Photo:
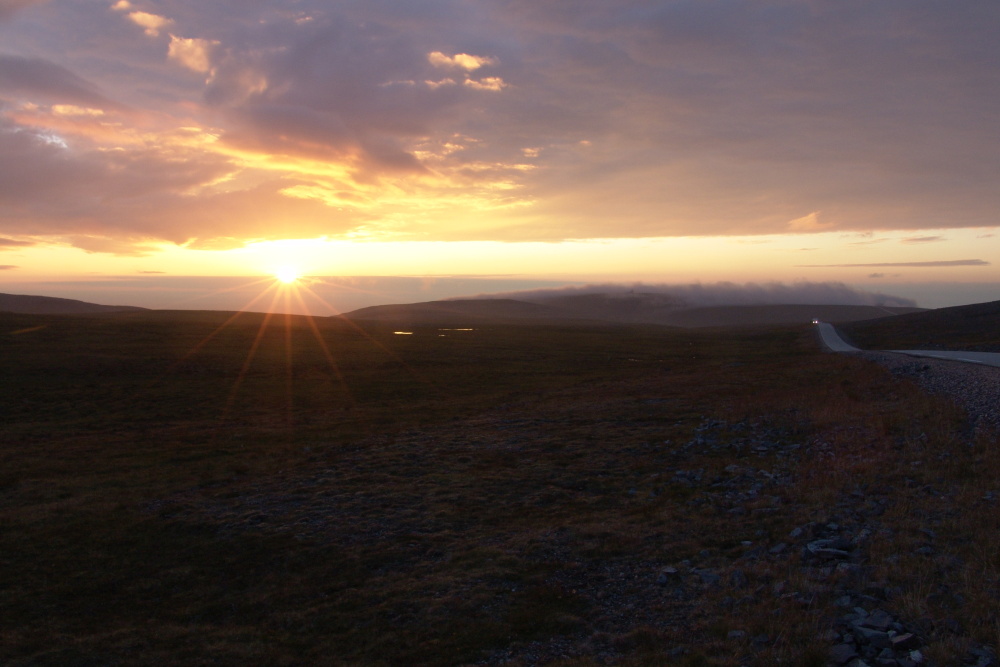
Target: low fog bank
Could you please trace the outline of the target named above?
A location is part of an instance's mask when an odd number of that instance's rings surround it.
[[[790,284],[780,282],[739,284],[728,282],[683,284],[611,283],[538,289],[486,294],[460,298],[493,299],[514,299],[545,304],[574,298],[601,295],[607,298],[636,299],[655,302],[658,307],[690,308],[716,306],[796,305],[834,305],[890,307],[916,307],[916,302],[912,299],[856,289],[839,282],[814,282],[802,281]]]

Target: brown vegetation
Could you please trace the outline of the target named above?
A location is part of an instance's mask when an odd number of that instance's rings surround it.
[[[702,333],[653,327],[547,326],[417,327],[406,337],[376,323],[360,328],[333,318],[315,326],[302,317],[221,314],[152,312],[99,318],[0,315],[0,400],[6,414],[0,442],[0,577],[6,583],[0,606],[0,661],[15,665],[116,664],[534,664],[823,665],[833,645],[844,596],[890,612],[918,634],[922,652],[942,665],[961,664],[969,648],[997,645],[1000,451],[991,435],[968,441],[959,409],[861,358],[822,353],[809,326]],[[807,541],[833,531],[853,544],[849,567],[827,568],[807,555]]]
[[[840,328],[859,346],[866,349],[933,349],[972,350],[988,352],[1000,352],[1000,301],[953,307],[847,324]]]
[[[835,323],[868,320],[922,310],[917,308],[861,305],[799,305],[779,304],[757,305],[691,306],[668,295],[652,294],[620,295],[584,294],[531,302],[512,299],[462,299],[369,307],[346,313],[345,317],[357,320],[431,325],[456,321],[479,324],[504,322],[510,324],[546,321],[552,323],[572,321],[581,322],[610,322],[636,324],[655,324],[686,328],[770,326],[806,324],[815,319]]]

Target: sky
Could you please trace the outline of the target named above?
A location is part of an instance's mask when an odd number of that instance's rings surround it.
[[[0,0],[0,291],[174,307],[245,297],[226,280],[268,278],[284,268],[343,288],[345,277],[365,277],[368,302],[592,283],[707,284],[844,283],[858,290],[891,293],[934,307],[999,299],[1000,197],[1000,3],[965,0],[301,0]]]

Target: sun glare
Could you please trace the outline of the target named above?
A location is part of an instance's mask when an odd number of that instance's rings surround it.
[[[283,267],[275,272],[276,279],[282,283],[288,285],[295,283],[299,280],[300,276],[298,271],[291,267]]]

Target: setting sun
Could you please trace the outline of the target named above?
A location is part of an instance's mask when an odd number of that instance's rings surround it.
[[[292,267],[282,267],[275,272],[275,278],[282,283],[289,285],[298,281],[300,277],[298,270]]]

